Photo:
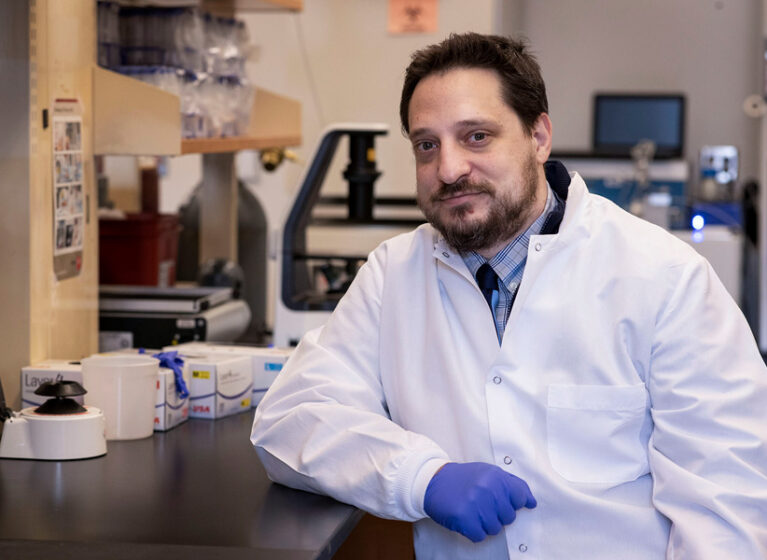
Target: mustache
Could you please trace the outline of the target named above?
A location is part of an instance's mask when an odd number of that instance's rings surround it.
[[[435,202],[461,194],[477,194],[481,193],[494,194],[494,190],[492,186],[485,182],[473,182],[467,179],[462,179],[453,183],[443,183],[441,187],[430,198],[431,202]]]

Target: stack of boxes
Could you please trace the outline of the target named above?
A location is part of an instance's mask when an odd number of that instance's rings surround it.
[[[250,391],[249,406],[256,407],[287,361],[292,351],[288,348],[268,348],[196,342],[191,342],[178,345],[165,347],[162,351],[169,351],[176,350],[183,359],[190,364],[197,364],[199,359],[204,356],[215,356],[219,359],[248,358],[250,373]],[[196,378],[193,370],[191,397],[193,401],[202,399],[211,393],[211,387],[205,384],[203,374]],[[220,391],[221,395],[234,395],[238,393],[231,389],[226,391]],[[196,417],[193,404],[192,416]],[[239,389],[244,390],[244,385],[240,385]],[[202,372],[209,371],[203,368]]]
[[[179,397],[173,370],[161,367],[157,383],[157,396],[154,421],[155,431],[166,431],[180,424],[189,418],[216,419],[245,411],[257,406],[291,354],[292,349],[270,348],[192,342],[164,348],[162,352],[177,351],[184,364],[182,376],[189,392],[189,397]],[[34,390],[46,381],[75,381],[82,384],[81,362],[65,360],[47,360],[21,369],[22,402],[24,407],[40,406],[47,398],[34,394]],[[77,402],[83,403],[83,397],[76,397]],[[122,351],[136,353],[135,348]],[[146,351],[151,356],[156,351]]]

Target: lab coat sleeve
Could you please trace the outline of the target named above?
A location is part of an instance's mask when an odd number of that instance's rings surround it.
[[[251,439],[271,480],[296,488],[328,495],[382,517],[414,521],[424,517],[423,498],[430,477],[448,460],[446,453],[429,438],[403,429],[390,419],[379,370],[379,322],[386,253],[385,244],[372,254],[325,325],[306,334],[279,376],[257,408]]]
[[[767,372],[745,319],[707,262],[697,257],[690,263],[669,268],[670,294],[657,319],[648,384],[654,428],[649,445],[649,458],[654,483],[653,500],[656,508],[672,522],[667,552],[667,559],[712,560],[735,558],[742,560],[767,558],[767,403]]]

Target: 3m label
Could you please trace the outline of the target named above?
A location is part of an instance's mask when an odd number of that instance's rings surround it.
[[[194,370],[192,374],[193,378],[204,379],[209,379],[210,377],[210,373],[209,371],[201,370]]]

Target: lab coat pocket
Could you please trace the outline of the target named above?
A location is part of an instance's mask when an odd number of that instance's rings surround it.
[[[549,458],[553,469],[564,478],[572,482],[614,484],[631,481],[649,472],[647,453],[647,430],[642,429],[649,424],[648,399],[645,387],[642,383],[635,385],[604,386],[600,385],[550,385],[548,389],[547,414],[547,439]]]

